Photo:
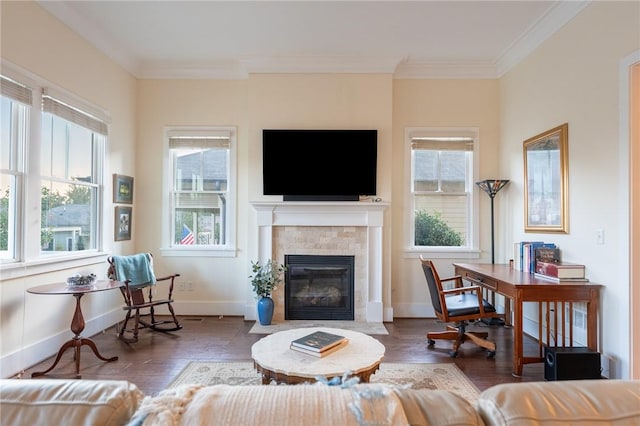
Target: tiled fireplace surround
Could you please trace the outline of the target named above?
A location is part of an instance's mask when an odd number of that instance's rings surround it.
[[[285,254],[312,255],[348,255],[355,256],[355,287],[354,308],[356,321],[383,322],[382,283],[382,233],[386,203],[360,202],[253,202],[252,205],[257,213],[258,245],[258,258],[263,262],[270,258],[283,263]],[[280,287],[273,295],[275,304],[273,321],[284,321],[284,290]]]

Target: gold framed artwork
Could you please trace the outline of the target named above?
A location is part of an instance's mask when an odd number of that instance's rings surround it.
[[[133,204],[133,187],[134,179],[133,177],[117,174],[113,174],[113,203]]]
[[[114,237],[114,241],[122,241],[131,239],[132,214],[132,207],[126,206],[116,206],[115,209]]]
[[[568,233],[568,124],[566,123],[524,141],[523,145],[524,157],[524,198],[525,232],[554,233]]]

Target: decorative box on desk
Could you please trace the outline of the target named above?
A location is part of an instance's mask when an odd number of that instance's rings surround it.
[[[600,353],[591,350],[585,347],[555,347],[545,346],[544,351],[545,362],[544,371],[544,378],[549,381],[558,380],[601,379],[601,366]]]

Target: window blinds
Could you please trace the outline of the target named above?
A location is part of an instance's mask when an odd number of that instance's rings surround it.
[[[53,114],[75,124],[82,126],[102,135],[107,136],[108,134],[108,125],[103,121],[93,116],[66,104],[48,94],[44,89],[42,97],[42,111]]]
[[[473,151],[475,141],[477,137],[477,129],[462,129],[432,128],[424,128],[422,129],[413,129],[409,131],[409,137],[411,141],[411,148],[415,150],[460,151]]]
[[[32,90],[29,88],[5,77],[0,75],[1,94],[6,97],[30,106],[32,103]]]
[[[169,132],[169,149],[190,148],[200,149],[221,148],[229,148],[231,133],[228,131],[208,131],[204,134],[200,134],[188,132],[187,133]]]
[[[415,150],[459,151],[473,151],[473,145],[474,141],[473,138],[467,137],[438,137],[426,138],[420,137],[418,138],[412,138],[411,143],[411,148]]]

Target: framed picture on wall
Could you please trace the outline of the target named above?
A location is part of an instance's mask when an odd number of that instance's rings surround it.
[[[568,123],[559,126],[524,141],[524,172],[525,183],[524,190],[525,232],[568,233],[568,137]]]
[[[117,241],[131,240],[132,213],[132,207],[124,206],[115,206],[114,240]]]
[[[129,176],[121,175],[117,174],[113,174],[113,202],[116,203],[133,204],[133,190],[134,178]]]

